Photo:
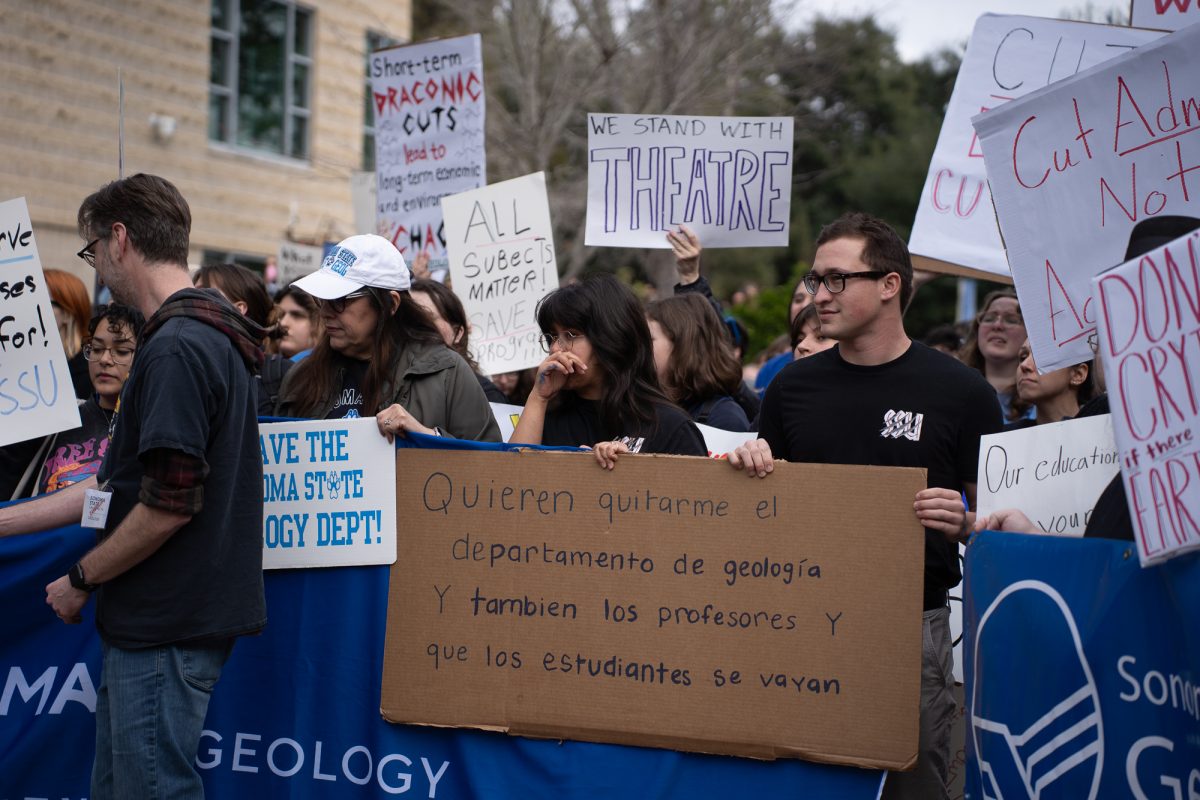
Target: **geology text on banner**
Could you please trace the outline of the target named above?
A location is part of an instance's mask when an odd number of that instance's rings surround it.
[[[1094,280],[1094,298],[1099,313],[1099,343],[1108,383],[1114,431],[1130,515],[1142,565],[1150,564],[1200,546],[1200,410],[1195,377],[1200,367],[1200,283],[1200,233],[1191,233],[1102,274]]]
[[[984,14],[977,20],[955,82],[920,200],[909,243],[917,267],[940,271],[1009,277],[1009,268],[992,206],[982,152],[970,118],[1086,69],[1160,36],[1157,32],[1079,22],[1031,17]]]
[[[58,334],[50,296],[42,270],[25,199],[19,198],[0,203],[0,421],[0,446],[79,427],[80,417],[61,339]]]
[[[1097,312],[1091,297],[1091,277],[1124,260],[1131,232],[1137,222],[1160,215],[1200,216],[1200,72],[1194,68],[1200,41],[1200,27],[1190,26],[972,119],[979,133],[996,210],[1035,359],[1040,370],[1049,371],[1091,359],[1088,337],[1095,331]]]
[[[375,123],[377,194],[377,232],[391,240],[409,262],[422,250],[430,254],[430,269],[435,272],[446,269],[446,246],[439,198],[486,185],[486,167],[484,131],[485,103],[480,35],[476,34],[381,50],[371,54],[369,62]]]
[[[540,332],[534,312],[539,299],[558,287],[558,275],[544,174],[540,172],[441,199],[454,290],[462,300],[471,326],[470,340],[474,356],[484,374],[497,374],[537,366],[546,355],[539,343]]]
[[[588,192],[586,244],[590,246],[670,248],[665,233],[683,224],[695,229],[704,247],[786,246],[788,242],[793,144],[793,118],[602,114],[588,114]]]
[[[374,417],[320,421],[265,423],[259,426],[264,486],[264,569],[391,564],[396,556],[395,459],[393,446],[380,434]]]
[[[397,504],[406,525],[392,574],[381,705],[384,717],[395,722],[497,729],[528,736],[578,739],[767,758],[792,757],[857,766],[905,768],[916,762],[924,538],[911,506],[914,493],[925,486],[924,470],[832,465],[779,464],[766,481],[738,479],[727,464],[704,458],[624,455],[614,471],[601,470],[589,453],[403,451],[397,453]],[[859,487],[853,505],[837,499],[847,484]]]

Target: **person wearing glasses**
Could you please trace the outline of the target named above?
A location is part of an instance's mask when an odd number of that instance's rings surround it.
[[[92,389],[87,400],[79,402],[81,425],[74,429],[53,434],[39,441],[38,448],[14,493],[13,498],[46,494],[87,479],[97,473],[107,449],[118,406],[120,392],[130,372],[138,336],[144,323],[142,313],[128,306],[112,304],[101,308],[85,328],[81,355],[87,365]]]
[[[1020,347],[1026,339],[1026,330],[1016,294],[1012,290],[1003,289],[991,292],[984,297],[980,311],[974,320],[960,354],[962,362],[979,371],[994,389],[1005,421],[1017,419],[1013,407],[1016,396]],[[1028,416],[1026,406],[1020,416]]]
[[[760,417],[760,438],[738,447],[729,457],[730,464],[757,477],[767,477],[777,456],[791,462],[917,467],[926,469],[929,483],[914,497],[914,515],[924,527],[925,554],[919,758],[914,771],[890,773],[883,798],[946,798],[951,728],[957,713],[953,695],[952,656],[947,591],[961,581],[956,545],[970,534],[969,516],[962,497],[974,502],[980,436],[1000,431],[1002,423],[993,389],[978,372],[907,337],[901,316],[913,291],[913,270],[907,246],[887,223],[862,213],[850,213],[827,225],[819,235],[812,268],[803,280],[817,307],[822,335],[838,341],[835,347],[788,364],[767,388]]]
[[[611,275],[601,275],[552,291],[538,303],[536,314],[547,356],[537,368],[536,379],[510,441],[529,444],[592,447],[600,465],[612,470],[620,453],[660,453],[703,456],[708,454],[702,436],[689,415],[670,401],[659,385],[647,319],[634,294]]]
[[[501,441],[500,431],[474,372],[462,357],[446,346],[432,320],[410,294],[411,275],[400,253],[388,240],[373,233],[348,237],[331,250],[318,270],[292,284],[317,299],[325,331],[310,355],[289,371],[282,387],[277,412],[280,416],[331,419],[374,416],[382,434],[389,438],[411,432],[483,441]]]

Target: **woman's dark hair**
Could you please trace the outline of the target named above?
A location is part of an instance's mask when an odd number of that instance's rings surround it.
[[[646,317],[658,323],[672,343],[672,355],[663,380],[663,388],[675,403],[685,407],[701,403],[713,397],[736,394],[741,380],[741,366],[732,351],[726,329],[710,303],[702,296],[694,293],[678,295],[652,302],[646,306]]]
[[[819,332],[820,326],[819,313],[815,304],[809,304],[802,309],[793,319],[789,327],[789,332],[791,348],[794,351],[800,339],[805,326],[815,326]]]
[[[723,317],[723,321],[733,348],[734,354],[740,362],[744,362],[747,354],[746,351],[749,337],[748,332],[744,324],[731,314],[727,314]]]
[[[428,295],[441,316],[457,334],[457,339],[450,347],[463,357],[475,372],[479,373],[479,367],[469,351],[469,325],[463,304],[454,292],[444,284],[431,279],[414,279],[409,291],[420,291]]]
[[[260,276],[247,268],[231,263],[202,265],[193,276],[193,282],[197,287],[218,289],[233,305],[239,302],[246,304],[245,316],[266,330],[268,339],[282,338],[283,330],[277,323],[275,307]]]
[[[632,291],[611,275],[604,274],[554,290],[539,301],[536,311],[537,320],[542,332],[552,333],[555,326],[583,333],[587,338],[601,374],[603,387],[599,403],[600,419],[610,435],[615,435],[627,424],[638,421],[653,425],[656,421],[655,403],[670,403],[657,381],[649,330],[645,315]]]
[[[135,340],[139,337],[145,322],[145,318],[141,312],[133,307],[116,303],[98,307],[96,314],[89,321],[87,328],[88,340],[94,335],[101,322],[107,322],[109,332],[117,333],[122,325],[128,326]]]
[[[374,414],[378,409],[384,385],[391,381],[391,361],[397,353],[410,343],[420,342],[443,344],[441,337],[432,321],[423,309],[413,301],[408,291],[399,291],[401,302],[396,314],[389,313],[392,305],[388,290],[364,287],[379,316],[373,336],[373,349],[362,388],[364,413]],[[300,416],[310,416],[320,410],[329,396],[340,388],[334,384],[338,368],[347,366],[352,360],[336,351],[330,345],[328,336],[323,333],[311,354],[291,369],[289,401]]]

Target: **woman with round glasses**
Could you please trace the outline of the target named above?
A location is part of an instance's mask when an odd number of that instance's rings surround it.
[[[658,383],[647,320],[634,294],[611,275],[601,275],[555,290],[539,301],[536,314],[547,356],[537,369],[537,378],[511,440],[519,443],[593,447],[598,462],[611,470],[620,453],[661,453],[707,456],[707,449],[697,427],[687,413],[670,402]]]
[[[410,295],[411,275],[401,255],[387,239],[368,233],[343,240],[327,256],[318,271],[296,281],[294,285],[318,299],[325,331],[311,354],[292,369],[284,381],[277,413],[284,416],[324,419],[375,416],[381,432],[390,439],[410,431],[486,441],[500,441],[500,433],[484,394],[468,363],[445,345],[432,321]]]
[[[1010,290],[997,290],[986,295],[960,354],[960,360],[981,372],[995,390],[1005,420],[1012,419],[1012,408],[1016,389],[1020,347],[1026,339],[1026,330],[1016,294]]]
[[[100,309],[87,326],[87,338],[81,352],[87,363],[89,375],[94,392],[79,407],[81,426],[47,437],[26,474],[36,478],[26,484],[33,488],[32,494],[43,494],[56,491],[95,475],[105,455],[118,411],[120,393],[130,372],[136,349],[136,342],[144,323],[142,313],[128,306],[112,304]],[[19,495],[29,494],[22,485],[18,490]]]

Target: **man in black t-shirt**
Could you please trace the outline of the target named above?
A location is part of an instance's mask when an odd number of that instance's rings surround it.
[[[912,293],[912,265],[906,245],[886,223],[863,214],[847,214],[825,228],[819,236],[813,266],[804,280],[819,312],[822,335],[839,341],[836,347],[789,365],[772,381],[764,397],[760,419],[760,438],[738,448],[729,458],[731,465],[762,477],[771,471],[773,456],[796,462],[922,467],[928,471],[928,488],[916,494],[914,510],[925,529],[924,614],[919,759],[914,771],[892,773],[885,787],[883,798],[947,798],[950,731],[957,709],[952,694],[952,657],[947,590],[961,581],[956,545],[970,533],[963,495],[973,504],[980,436],[999,431],[1003,426],[992,389],[979,374],[956,361],[907,338],[901,315]]]
[[[194,764],[210,695],[237,636],[261,631],[266,620],[262,573],[262,472],[252,371],[262,364],[262,331],[216,293],[193,288],[187,265],[190,209],[175,187],[162,178],[140,174],[107,185],[83,201],[78,226],[87,243],[78,255],[92,265],[117,300],[140,309],[148,319],[139,339],[138,355],[123,390],[110,446],[98,476],[36,501],[0,511],[0,535],[48,529],[83,519],[99,529],[99,543],[62,577],[47,585],[47,602],[64,622],[77,623],[92,592],[97,594],[96,623],[104,644],[101,682],[96,697],[96,753],[90,796],[96,798],[203,797],[203,786]]]

